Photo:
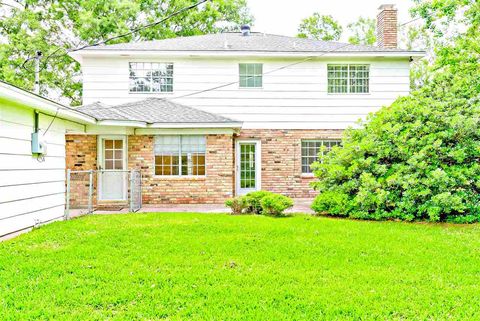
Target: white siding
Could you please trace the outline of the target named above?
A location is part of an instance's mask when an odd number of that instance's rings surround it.
[[[388,105],[398,97],[409,93],[409,58],[388,58],[348,59],[318,58],[314,61],[306,61],[284,69],[276,70],[287,65],[298,63],[302,59],[259,59],[251,60],[228,58],[194,58],[186,59],[150,58],[135,59],[130,57],[90,58],[84,58],[82,66],[84,104],[100,101],[107,104],[118,104],[143,99],[150,96],[170,98],[170,99],[238,81],[238,62],[260,62],[264,64],[263,88],[250,89],[240,88],[237,83],[211,91],[175,100],[181,103],[238,120],[245,121],[243,128],[294,128],[343,129],[383,106]],[[174,62],[174,93],[149,94],[129,93],[128,63],[132,61],[155,62]],[[370,64],[370,94],[327,94],[327,65],[332,63]]]
[[[66,129],[80,130],[83,126],[56,118],[45,137],[48,148],[47,155],[44,162],[39,162],[31,153],[31,134],[34,128],[34,109],[20,107],[0,100],[0,236],[2,236],[31,227],[38,223],[43,223],[62,218],[64,214],[65,198],[65,133]],[[46,129],[51,121],[51,116],[39,114],[39,125],[40,129]]]

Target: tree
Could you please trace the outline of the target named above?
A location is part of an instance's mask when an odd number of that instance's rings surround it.
[[[341,25],[330,15],[320,15],[319,13],[315,13],[310,17],[303,19],[298,29],[298,37],[303,38],[311,38],[319,40],[330,41],[337,41],[340,39],[343,29]]]
[[[343,147],[334,149],[313,166],[315,174],[320,180],[313,185],[320,193],[311,207],[319,213],[366,219],[390,219],[444,221],[463,223],[480,222],[480,87],[478,52],[480,48],[480,3],[473,0],[437,0],[432,2],[419,2],[417,9],[426,22],[425,28],[438,37],[444,37],[447,29],[442,30],[441,25],[459,17],[458,12],[465,12],[461,16],[467,29],[454,35],[435,49],[435,59],[430,68],[430,76],[422,87],[407,97],[400,98],[391,105],[368,117],[359,129],[349,129],[344,132]]]
[[[374,45],[376,42],[376,20],[371,18],[366,18],[360,17],[356,22],[348,24],[347,27],[352,34],[348,39],[349,43],[357,45]]]
[[[64,53],[67,49],[93,43],[122,34],[146,24],[159,20],[181,9],[194,4],[199,0],[138,0],[134,1],[112,0],[57,0],[53,1],[33,0],[17,0],[13,6],[0,3],[0,11],[4,13],[0,23],[0,54],[0,78],[26,89],[32,89],[34,80],[33,61],[23,62],[28,58],[33,56],[38,49],[43,52],[41,79],[42,88],[41,93],[52,98],[61,98],[65,102],[77,105],[81,103],[80,65]],[[246,0],[212,0],[196,8],[183,13],[153,27],[144,29],[131,35],[109,42],[114,43],[169,38],[180,36],[187,36],[211,33],[238,28],[241,24],[250,23],[252,19],[246,7]],[[53,55],[50,59],[44,58]]]

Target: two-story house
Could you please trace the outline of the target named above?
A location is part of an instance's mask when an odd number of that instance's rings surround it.
[[[171,203],[220,203],[229,197],[260,189],[268,190],[299,198],[313,197],[314,192],[309,185],[313,178],[310,166],[324,146],[329,148],[340,143],[342,130],[401,96],[409,94],[409,71],[412,60],[423,56],[423,52],[397,49],[397,11],[392,5],[383,5],[378,16],[378,46],[355,45],[250,32],[248,26],[236,33],[226,33],[92,47],[71,54],[82,66],[84,104],[79,110],[98,119],[97,125],[88,125],[82,133],[72,133],[67,139],[67,166],[72,169],[125,170],[135,168],[141,169],[143,177],[143,199],[146,204]],[[125,198],[127,186],[122,175],[103,179],[99,183],[98,200],[120,200]]]

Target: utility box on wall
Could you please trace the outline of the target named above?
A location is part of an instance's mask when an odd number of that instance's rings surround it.
[[[46,155],[47,151],[47,147],[46,143],[43,139],[43,136],[39,133],[41,132],[35,132],[31,134],[31,146],[32,154],[37,154]]]

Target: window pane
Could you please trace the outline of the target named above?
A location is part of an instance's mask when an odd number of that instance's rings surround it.
[[[323,153],[324,154],[328,153],[334,146],[341,146],[341,140],[303,140],[301,143],[302,170],[302,173],[312,173],[310,166],[312,163],[319,160],[319,154]]]
[[[129,87],[131,92],[169,92],[173,91],[173,63],[148,63],[145,62],[141,63],[129,63],[130,84]]]
[[[123,160],[115,160],[115,169],[120,170],[124,169],[123,168]]]
[[[262,87],[263,69],[263,64],[247,64],[241,63],[243,64],[239,64],[239,86],[242,88],[255,88]]]
[[[107,149],[112,149],[113,147],[113,140],[105,140],[104,142],[106,150]]]
[[[205,165],[206,137],[204,136],[193,135],[191,136],[156,136],[155,139],[155,171],[156,175],[205,175]]]

